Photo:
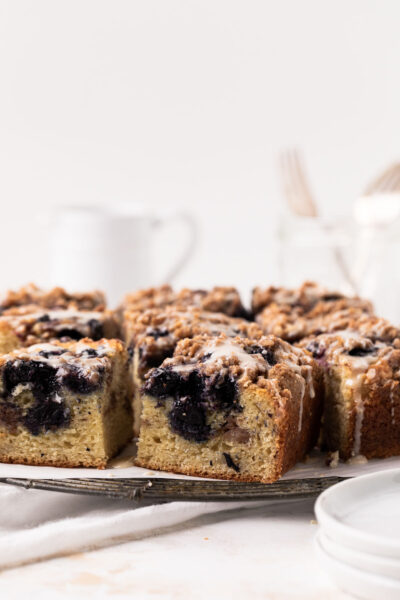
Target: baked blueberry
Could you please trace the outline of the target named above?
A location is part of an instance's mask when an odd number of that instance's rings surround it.
[[[185,397],[174,400],[173,409],[168,413],[168,418],[172,431],[177,433],[185,439],[190,441],[201,442],[208,440],[211,432],[210,427],[206,421],[206,411],[203,405],[189,397]]]
[[[47,398],[37,402],[30,408],[28,410],[23,420],[23,423],[26,428],[31,434],[36,436],[43,432],[52,431],[69,425],[70,419],[70,412],[69,408],[65,406],[64,402],[58,402],[48,398]]]

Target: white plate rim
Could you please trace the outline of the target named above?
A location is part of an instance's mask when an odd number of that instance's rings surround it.
[[[358,549],[348,547],[333,540],[320,528],[316,535],[316,539],[321,548],[333,558],[345,563],[347,565],[357,569],[364,570],[384,577],[388,577],[400,582],[400,559],[392,557],[378,555],[367,552],[363,552]],[[390,570],[398,574],[399,575],[393,575],[389,573]],[[375,570],[378,566],[379,572]]]
[[[380,592],[390,592],[395,593],[396,600],[400,598],[400,582],[389,577],[378,574],[368,572],[368,571],[351,566],[333,556],[323,549],[316,536],[314,539],[314,550],[323,567],[325,566],[332,580],[344,591],[352,594],[359,598],[373,598],[376,600],[376,596],[372,595],[374,589],[380,587]],[[360,581],[369,587],[371,594],[366,596],[361,593],[359,586]],[[350,587],[344,581],[344,580],[353,582]],[[395,596],[389,595],[388,599],[392,598]]]
[[[400,557],[400,542],[395,542],[389,538],[381,537],[344,523],[332,514],[327,505],[339,490],[350,486],[356,489],[360,482],[371,480],[376,480],[390,478],[397,474],[400,478],[400,469],[396,468],[352,478],[334,485],[322,493],[318,498],[315,504],[314,510],[319,524],[322,530],[329,534],[329,537],[338,542],[371,554],[378,553],[387,556],[392,556]]]

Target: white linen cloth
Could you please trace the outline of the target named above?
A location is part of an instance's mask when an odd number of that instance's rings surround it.
[[[135,538],[155,535],[164,529],[193,519],[203,514],[251,506],[260,506],[266,502],[177,502],[139,507],[129,500],[121,500],[20,488],[5,484],[0,484],[0,568],[2,569],[59,555],[74,553],[80,550],[94,548]]]
[[[280,501],[238,502],[176,502],[165,504],[138,506],[130,501],[21,488],[0,482],[0,569],[77,551],[155,535],[166,528],[186,522],[204,514],[270,504]],[[152,472],[136,467],[112,468],[101,471],[86,469],[62,469],[0,464],[0,477],[31,477],[35,478],[96,477],[106,478],[125,477],[172,477],[187,478],[175,474]],[[300,463],[285,475],[283,479],[336,476],[353,476],[400,467],[400,457],[381,460],[371,460],[364,464],[341,464],[333,470],[324,464],[323,456],[316,455],[306,463]]]

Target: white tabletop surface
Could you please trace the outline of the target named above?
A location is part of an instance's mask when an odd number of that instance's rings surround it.
[[[313,511],[314,500],[301,500],[202,516],[190,522],[161,531],[157,536],[132,540],[126,543],[0,572],[0,598],[10,600],[38,597],[42,600],[64,598],[84,599],[93,598],[170,600],[168,599],[196,600],[205,598],[223,600],[269,599],[345,600],[350,597],[340,592],[321,569],[314,555],[313,540],[317,528]]]

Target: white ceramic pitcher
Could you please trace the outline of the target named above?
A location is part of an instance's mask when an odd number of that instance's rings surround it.
[[[196,224],[190,215],[180,212],[161,215],[154,214],[137,205],[118,205],[107,207],[97,207],[89,206],[60,208],[54,217],[51,229],[50,244],[50,284],[64,287],[69,291],[100,289],[106,292],[110,305],[115,306],[127,292],[144,287],[171,281],[187,262],[194,250],[196,243]],[[158,229],[176,221],[181,221],[188,233],[182,237],[183,245],[179,239],[175,239],[175,245],[180,247],[179,257],[161,280],[156,282],[154,272],[154,260],[151,251],[155,233]]]

